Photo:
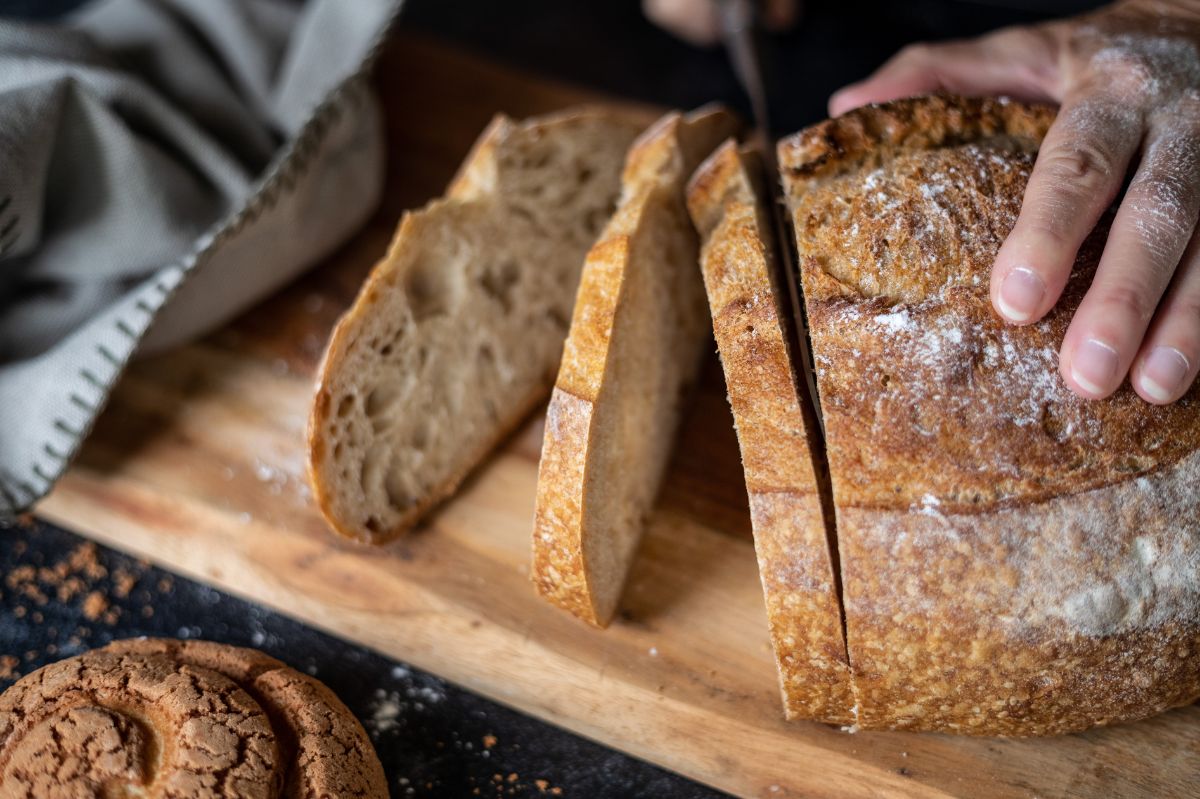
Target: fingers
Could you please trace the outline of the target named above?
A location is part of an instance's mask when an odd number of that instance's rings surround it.
[[[693,45],[702,46],[713,45],[720,37],[720,27],[716,3],[711,0],[642,0],[643,12],[652,22]]]
[[[1029,179],[1018,220],[998,253],[991,277],[991,297],[994,308],[1004,319],[1015,324],[1029,324],[1042,318],[1059,299],[1072,270],[1079,247],[1118,193],[1130,162],[1142,140],[1143,122],[1141,115],[1115,99],[1089,96],[1087,100],[1067,100],[1046,136]]]
[[[1189,303],[1194,303],[1194,259],[1188,264],[1169,305],[1164,306],[1151,344],[1141,347],[1151,320],[1195,229],[1200,210],[1200,127],[1182,134],[1177,128],[1168,132],[1151,131],[1152,141],[1117,213],[1093,283],[1075,315],[1064,340],[1060,364],[1064,378],[1073,391],[1087,398],[1107,397],[1122,383],[1140,349],[1146,352],[1135,388],[1153,402],[1166,402],[1183,392],[1180,384],[1195,368],[1194,313],[1189,314]],[[1157,349],[1159,340],[1177,353]],[[1172,366],[1171,359],[1183,356]]]
[[[939,91],[971,95],[1004,94],[1028,100],[1048,100],[1056,98],[1059,80],[1056,44],[1057,28],[1048,27],[1041,29],[1014,28],[996,32],[975,40],[935,44],[916,44],[904,48],[866,80],[843,88],[832,96],[829,103],[830,116],[837,116],[861,105]]]
[[[1200,368],[1200,236],[1194,235],[1173,282],[1135,361],[1131,376],[1134,389],[1143,399],[1155,404],[1166,404],[1178,400],[1193,383]]]

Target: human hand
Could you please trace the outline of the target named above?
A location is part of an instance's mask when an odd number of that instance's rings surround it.
[[[1200,363],[1200,236],[1196,231],[1200,207],[1200,2],[1125,0],[1083,17],[1031,27],[1005,29],[975,40],[907,47],[866,80],[838,91],[829,102],[833,116],[863,104],[936,91],[975,95],[1006,94],[1022,99],[1059,102],[1061,109],[1042,146],[1029,181],[1018,220],[998,254],[992,273],[991,298],[996,311],[1012,324],[1032,324],[1049,312],[1062,294],[1081,243],[1115,199],[1132,167],[1132,176],[1118,210],[1093,282],[1070,324],[1060,352],[1060,368],[1067,385],[1084,398],[1103,398],[1117,389],[1128,374],[1136,392],[1149,403],[1166,404],[1179,399],[1195,379]]]
[[[703,46],[715,44],[720,39],[719,0],[643,0],[642,5],[645,14],[651,21],[691,44]],[[766,0],[762,4],[763,23],[768,30],[779,31],[788,29],[795,23],[799,15],[799,0]]]

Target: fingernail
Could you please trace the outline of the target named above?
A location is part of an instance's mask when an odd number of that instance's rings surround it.
[[[998,293],[998,304],[1000,312],[1012,322],[1023,322],[1029,320],[1036,313],[1042,302],[1046,292],[1045,284],[1038,274],[1025,267],[1016,267],[1004,279]]]
[[[1102,395],[1107,393],[1107,388],[1115,379],[1120,360],[1115,348],[1097,339],[1087,339],[1076,349],[1071,362],[1071,373],[1075,382],[1088,393]]]
[[[1167,346],[1160,346],[1153,349],[1143,363],[1140,385],[1145,393],[1159,402],[1169,402],[1178,394],[1186,377],[1190,370],[1190,365],[1186,357],[1177,349]]]

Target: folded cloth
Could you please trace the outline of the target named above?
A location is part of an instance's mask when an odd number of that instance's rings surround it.
[[[0,20],[0,519],[24,511],[46,493],[65,470],[132,355],[173,346],[221,324],[317,262],[364,222],[381,197],[384,155],[380,114],[369,87],[367,71],[399,10],[400,0],[98,0],[52,26]]]

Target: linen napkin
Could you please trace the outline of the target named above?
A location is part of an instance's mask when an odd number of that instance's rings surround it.
[[[368,82],[368,71],[399,9],[401,0],[98,0],[50,26],[0,19],[0,519],[21,513],[49,491],[74,456],[131,356],[168,348],[214,328],[289,281],[325,256],[365,221],[381,197],[384,153],[380,114]]]

